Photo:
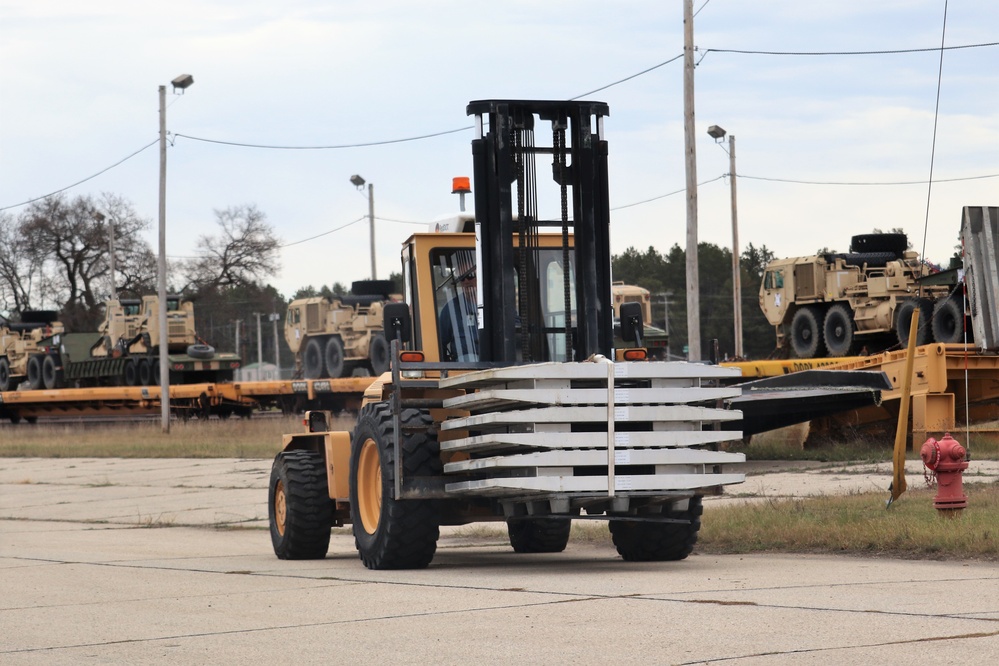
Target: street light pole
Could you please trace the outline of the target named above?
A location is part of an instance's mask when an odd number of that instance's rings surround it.
[[[158,278],[158,317],[159,339],[160,394],[162,433],[169,433],[170,429],[169,369],[168,354],[168,340],[166,294],[166,168],[167,161],[166,145],[166,86],[160,85],[158,89],[159,95],[159,145],[160,151],[159,206]]]
[[[729,135],[730,184],[731,216],[733,244],[732,255],[734,321],[735,347],[734,351],[737,358],[743,358],[743,341],[741,299],[741,281],[740,258],[738,235],[737,197],[736,155],[735,136]]]
[[[370,238],[371,280],[377,279],[376,270],[375,237],[375,229],[373,184],[368,183],[368,211]],[[364,178],[356,174],[351,176],[350,181],[359,191],[364,186],[366,182]]]
[[[162,85],[158,87],[159,99],[159,129],[160,167],[159,190],[159,236],[158,259],[158,319],[159,341],[160,393],[162,428],[163,433],[169,433],[170,404],[169,389],[169,364],[168,353],[169,349],[166,294],[166,150],[166,86]],[[193,78],[190,74],[182,74],[171,81],[174,90],[184,90],[194,83]]]
[[[730,197],[733,244],[732,251],[733,314],[734,318],[734,353],[736,357],[743,358],[742,314],[741,309],[741,276],[738,234],[737,199],[735,140],[735,135],[728,135],[729,149],[725,149],[721,142],[726,136],[726,131],[719,126],[713,125],[708,128],[708,133],[729,156]]]
[[[371,280],[377,279],[376,270],[375,234],[374,203],[373,184],[369,182],[368,187],[369,219],[370,241],[371,273]]]

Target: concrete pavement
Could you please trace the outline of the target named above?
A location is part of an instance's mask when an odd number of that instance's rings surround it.
[[[268,462],[234,460],[0,459],[0,664],[161,663],[507,664],[512,663],[606,664],[995,663],[999,660],[999,568],[994,563],[905,561],[823,556],[693,556],[678,563],[623,563],[609,543],[572,542],[564,554],[514,555],[500,530],[447,530],[431,568],[422,571],[372,572],[359,564],[349,531],[336,530],[325,561],[279,562],[273,555],[265,528]],[[796,472],[759,466],[728,501],[750,501],[753,495],[783,496],[887,487],[890,470],[804,464]],[[909,472],[910,485],[922,479],[918,467]],[[979,470],[999,476],[997,465]]]

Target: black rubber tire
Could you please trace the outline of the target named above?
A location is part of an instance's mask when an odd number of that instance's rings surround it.
[[[369,359],[373,377],[377,377],[390,369],[390,361],[391,359],[389,343],[383,335],[377,334],[372,334],[369,345]]]
[[[394,498],[394,437],[391,408],[386,402],[365,405],[360,412],[351,445],[350,468],[350,512],[356,548],[364,565],[372,570],[425,568],[433,560],[439,535],[439,516],[433,500],[398,500]],[[403,474],[405,478],[424,476],[439,476],[444,472],[436,438],[423,428],[432,424],[428,410],[405,409],[401,415],[403,439],[401,445]]]
[[[188,346],[186,350],[187,355],[195,359],[206,360],[214,358],[215,354],[215,349],[210,345],[198,343],[200,344],[193,344]]]
[[[797,310],[792,319],[790,336],[792,349],[798,358],[813,358],[817,355],[822,343],[822,328],[820,324],[820,312],[815,308],[805,305]]]
[[[525,518],[508,520],[507,525],[510,543],[516,553],[555,553],[564,551],[567,545],[571,530],[571,520],[550,518]]]
[[[317,379],[325,376],[324,355],[322,345],[319,339],[315,338],[308,338],[302,351],[303,371],[305,379]]]
[[[610,520],[609,526],[613,542],[618,552],[625,561],[637,562],[660,561],[675,561],[685,559],[693,550],[700,527],[703,508],[700,496],[689,499],[688,509],[684,511],[670,511],[666,517],[691,521],[687,523],[639,522]]]
[[[139,384],[142,386],[148,386],[152,385],[152,367],[149,359],[143,358],[138,361],[138,374]]]
[[[912,315],[916,308],[920,310],[916,341],[917,346],[929,344],[932,340],[932,330],[931,325],[933,306],[929,299],[921,298],[919,299],[908,299],[902,302],[896,310],[895,325],[896,337],[902,348],[907,348]]]
[[[46,355],[42,362],[42,378],[44,387],[49,390],[58,388],[59,380],[57,365],[55,358],[50,355]]]
[[[336,378],[343,376],[344,368],[344,355],[343,344],[339,336],[334,335],[329,337],[326,342],[324,356],[326,372],[329,377]]]
[[[855,334],[852,313],[848,305],[837,303],[830,307],[826,314],[823,329],[825,345],[829,356],[834,357],[850,356],[853,352],[855,344]]]
[[[394,281],[390,280],[362,280],[358,281],[354,281],[351,286],[351,293],[355,296],[379,296],[387,298],[395,289]]]
[[[139,385],[139,379],[137,365],[133,359],[127,359],[124,364],[122,379],[123,385],[130,387],[134,387]]]
[[[27,379],[30,390],[37,390],[43,387],[42,364],[42,355],[34,355],[29,357],[27,364]]]
[[[963,342],[965,321],[962,304],[956,298],[948,297],[937,301],[933,310],[931,327],[934,339],[938,342],[948,344]]]
[[[11,378],[9,360],[5,357],[0,357],[0,392],[5,392],[10,390],[11,386]]]
[[[151,385],[155,386],[159,386],[161,383],[161,373],[159,360],[158,356],[151,359]]]
[[[270,532],[273,549],[278,558],[294,560],[311,559],[322,559],[327,555],[334,518],[334,504],[329,496],[327,475],[323,456],[317,452],[305,450],[293,450],[280,453],[274,459],[269,483],[268,504]]]

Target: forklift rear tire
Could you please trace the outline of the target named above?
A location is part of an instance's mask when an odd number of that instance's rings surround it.
[[[274,551],[279,559],[322,559],[327,555],[334,518],[334,503],[329,497],[327,474],[323,457],[319,452],[305,450],[293,450],[280,453],[275,457],[270,477],[268,502],[270,531]]]
[[[688,521],[688,523],[623,521],[611,520],[609,526],[613,542],[618,552],[625,561],[636,562],[661,561],[675,561],[685,559],[693,550],[701,523],[700,518],[703,511],[701,497],[690,498],[688,508],[683,511],[670,511],[665,517]]]
[[[433,558],[439,536],[439,518],[433,499],[395,499],[395,453],[393,420],[390,406],[383,402],[366,405],[361,410],[351,444],[350,469],[350,512],[356,548],[363,563],[369,570],[426,568]],[[436,439],[425,429],[433,423],[428,410],[404,409],[401,416],[401,444],[403,477],[407,479],[442,475],[443,468]]]
[[[569,539],[571,528],[571,520],[567,519],[543,518],[508,519],[507,524],[510,543],[516,553],[555,553],[564,551]]]

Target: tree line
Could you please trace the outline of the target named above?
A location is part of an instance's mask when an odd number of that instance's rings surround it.
[[[644,287],[652,293],[653,325],[660,327],[667,326],[670,336],[670,354],[685,357],[684,351],[689,339],[687,328],[686,253],[677,243],[668,252],[662,253],[652,246],[643,252],[631,247],[612,257],[612,269],[615,280]],[[718,340],[719,359],[734,357],[734,312],[731,250],[709,243],[699,243],[698,248],[700,318],[702,355],[707,359],[713,347],[713,341]],[[766,266],[775,256],[764,246],[757,247],[750,243],[740,255],[741,306],[744,356],[751,359],[767,358],[775,349],[776,339],[774,329],[765,318],[759,305],[759,288]]]

